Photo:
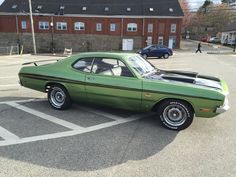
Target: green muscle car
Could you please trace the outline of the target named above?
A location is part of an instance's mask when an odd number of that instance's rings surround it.
[[[72,101],[81,102],[87,102],[101,105],[142,112],[155,111],[157,116],[165,127],[175,130],[181,130],[187,128],[192,122],[195,114],[198,117],[213,117],[229,109],[228,101],[227,97],[228,93],[228,87],[226,82],[215,77],[200,75],[194,72],[187,72],[159,70],[138,54],[128,53],[114,53],[94,52],[92,53],[84,53],[66,58],[50,64],[38,65],[41,64],[37,62],[25,63],[24,65],[34,64],[36,66],[26,66],[21,69],[19,73],[20,82],[22,86],[43,92],[47,92],[50,105],[55,109],[62,110],[70,107]]]

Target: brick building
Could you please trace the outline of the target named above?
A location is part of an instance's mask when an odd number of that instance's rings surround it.
[[[133,41],[133,49],[137,49],[152,43],[157,44],[172,45],[177,48],[180,46],[181,28],[183,13],[178,1],[179,0],[130,0],[124,3],[122,0],[84,0],[80,1],[72,0],[32,0],[32,4],[34,24],[36,39],[37,50],[41,52],[49,52],[53,45],[57,51],[67,48],[73,48],[73,51],[89,51],[120,50],[124,44],[124,40],[129,39]],[[24,46],[25,51],[32,52],[32,39],[28,0],[5,0],[0,7],[0,46],[13,45],[19,43]]]

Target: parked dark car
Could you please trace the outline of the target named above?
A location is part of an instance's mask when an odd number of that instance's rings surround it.
[[[150,45],[138,51],[139,54],[143,56],[144,59],[145,57],[145,59],[149,57],[156,57],[160,58],[162,57],[166,59],[173,55],[173,53],[172,49],[169,48],[163,45]]]

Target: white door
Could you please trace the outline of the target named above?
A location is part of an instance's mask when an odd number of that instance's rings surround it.
[[[146,41],[147,45],[148,46],[152,44],[152,36],[148,36]]]
[[[133,50],[133,39],[123,39],[122,44],[122,50],[129,51]]]
[[[168,48],[173,49],[173,38],[169,38]]]

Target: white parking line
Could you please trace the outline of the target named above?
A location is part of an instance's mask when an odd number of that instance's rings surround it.
[[[19,139],[19,137],[14,134],[10,132],[6,129],[0,126],[0,137],[1,137],[6,140],[14,140],[15,141]]]
[[[6,79],[19,78],[17,76],[1,76],[0,79]]]
[[[72,136],[86,133],[91,132],[110,127],[121,124],[130,122],[146,117],[153,115],[155,113],[142,113],[130,116],[126,118],[121,117],[97,110],[93,110],[89,108],[82,107],[84,110],[98,114],[114,120],[116,121],[113,121],[104,123],[93,126],[87,127],[85,128],[60,119],[43,113],[29,108],[19,104],[17,103],[21,102],[42,101],[45,99],[30,99],[26,100],[22,100],[10,101],[0,102],[0,104],[8,104],[8,105],[26,112],[41,118],[71,129],[73,130],[69,131],[66,131],[62,132],[43,135],[28,137],[24,138],[20,138],[13,134],[7,130],[1,127],[0,128],[0,136],[6,140],[0,141],[0,147],[3,146],[13,145],[26,143],[38,141],[54,139],[59,138]]]
[[[28,99],[26,100],[16,100],[8,101],[4,101],[0,102],[0,104],[4,104],[13,103],[24,103],[34,101],[42,101],[46,99]]]
[[[84,107],[80,106],[79,108],[85,111],[93,113],[99,115],[109,118],[115,120],[120,120],[125,118],[121,118],[120,116],[118,116],[111,114],[101,111],[93,109],[86,107]]]
[[[31,114],[46,120],[54,123],[68,128],[74,130],[82,130],[85,128],[80,126],[79,126],[75,124],[65,121],[61,119],[57,118],[56,117],[45,114],[39,111],[34,110],[30,108],[23,106],[17,103],[11,102],[6,103],[8,102],[5,103],[13,107],[23,111]]]
[[[141,117],[135,117],[131,116],[131,118],[123,119],[122,118],[119,120],[114,121],[101,124],[85,128],[82,130],[75,130],[63,132],[56,133],[44,135],[30,137],[24,138],[18,140],[14,140],[0,141],[0,147],[3,146],[13,145],[26,143],[38,141],[47,140],[53,139],[66,137],[73,136],[86,133],[92,132],[98,130],[99,130],[117,125],[134,121],[143,118]]]
[[[20,86],[20,84],[7,84],[5,85],[0,85],[0,89],[2,87],[13,87]]]

